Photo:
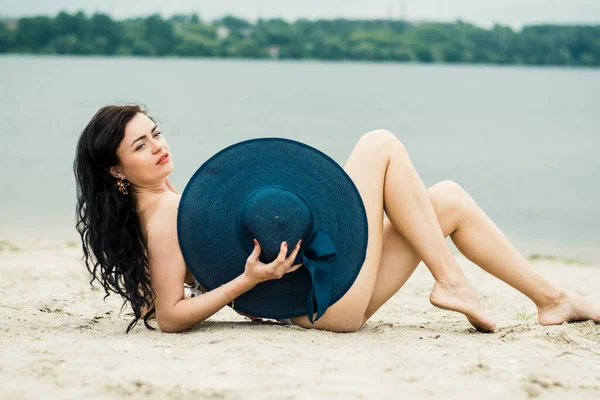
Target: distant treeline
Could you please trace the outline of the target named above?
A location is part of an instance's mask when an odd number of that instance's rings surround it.
[[[527,26],[518,31],[499,24],[488,30],[462,21],[451,23],[419,23],[397,20],[312,20],[300,19],[291,23],[281,19],[259,20],[255,23],[231,16],[208,22],[203,20],[196,14],[174,16],[165,20],[159,15],[123,20],[114,20],[110,16],[98,13],[88,16],[82,12],[71,14],[62,12],[54,17],[40,16],[0,21],[0,53],[28,53],[51,54],[219,57],[386,61],[408,62],[471,63],[592,66],[600,66],[600,25],[541,25]]]

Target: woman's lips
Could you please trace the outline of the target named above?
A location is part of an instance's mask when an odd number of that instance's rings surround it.
[[[157,163],[155,164],[160,165],[161,165],[165,163],[169,160],[169,155],[167,152],[165,155],[161,156],[161,157]]]

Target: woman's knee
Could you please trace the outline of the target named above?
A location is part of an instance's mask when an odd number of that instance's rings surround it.
[[[428,189],[430,199],[438,215],[447,216],[452,215],[457,216],[469,209],[473,203],[473,199],[469,195],[459,184],[451,180],[445,180],[435,184]]]
[[[406,153],[407,152],[406,148],[402,142],[400,141],[398,137],[388,130],[384,129],[376,129],[363,134],[359,141],[360,142],[365,142],[369,146],[371,146],[375,148],[379,151],[383,150],[386,151],[398,150]]]

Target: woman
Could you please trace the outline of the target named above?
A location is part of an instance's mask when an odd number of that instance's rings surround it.
[[[444,239],[449,235],[463,255],[486,271],[509,284],[530,298],[538,308],[538,322],[543,325],[591,319],[600,323],[600,310],[583,298],[565,292],[541,277],[519,253],[465,191],[453,181],[443,181],[426,190],[403,144],[387,130],[376,130],[364,134],[357,142],[344,168],[355,184],[362,198],[368,218],[369,238],[365,261],[353,284],[340,300],[331,305],[320,319],[313,324],[306,316],[292,318],[290,322],[298,326],[341,332],[355,332],[389,299],[401,288],[422,260],[436,280],[429,301],[438,307],[463,313],[476,329],[483,332],[494,332],[496,326],[482,308],[475,290],[467,280]],[[282,243],[278,258],[267,265],[259,261],[260,243],[256,242],[243,274],[218,288],[189,299],[185,294],[184,284],[194,284],[195,280],[185,264],[177,239],[177,210],[181,194],[168,181],[173,165],[166,139],[143,108],[132,106],[108,106],[99,110],[83,131],[78,143],[74,167],[78,190],[77,229],[82,239],[86,266],[95,279],[101,281],[107,295],[110,291],[120,294],[133,309],[134,318],[127,328],[128,333],[142,317],[148,329],[148,319],[155,317],[161,331],[181,332],[206,319],[260,282],[281,277],[300,268],[301,264],[292,265],[301,243],[290,244],[293,249],[287,258],[287,243]]]

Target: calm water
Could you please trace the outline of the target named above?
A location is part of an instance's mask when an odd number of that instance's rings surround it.
[[[402,140],[426,186],[449,178],[464,187],[523,254],[536,252],[600,262],[600,78],[599,70],[497,67],[223,60],[73,58],[0,56],[0,118],[2,122],[0,169],[0,236],[32,236],[44,238],[77,239],[74,227],[75,192],[72,165],[76,140],[81,130],[100,106],[116,102],[142,102],[160,122],[171,148],[176,167],[171,180],[180,190],[203,161],[226,146],[247,138],[277,136],[303,141],[325,152],[343,165],[357,140],[364,132],[377,128],[388,128]]]

